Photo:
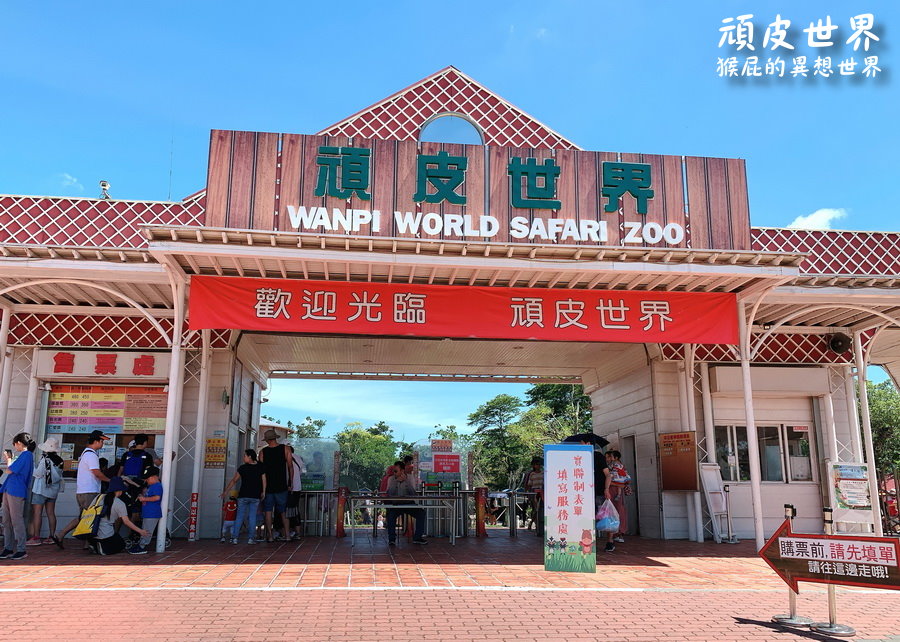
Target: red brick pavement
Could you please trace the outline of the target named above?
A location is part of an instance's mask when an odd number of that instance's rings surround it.
[[[5,631],[14,640],[224,640],[371,640],[385,637],[430,640],[647,640],[829,640],[827,636],[770,625],[769,617],[786,609],[787,589],[755,555],[749,542],[734,546],[633,539],[610,554],[601,554],[597,575],[545,573],[535,537],[526,534],[516,539],[494,533],[489,539],[462,538],[454,548],[442,539],[422,548],[407,543],[392,551],[383,542],[358,537],[355,549],[345,540],[311,538],[300,543],[245,545],[174,542],[172,550],[160,555],[97,557],[77,549],[79,543],[68,539],[66,552],[47,546],[30,548],[27,560],[0,563],[0,613],[6,614]],[[838,620],[859,630],[858,640],[900,640],[900,597],[896,593],[839,589]],[[823,588],[801,584],[800,613],[819,619],[828,617]]]

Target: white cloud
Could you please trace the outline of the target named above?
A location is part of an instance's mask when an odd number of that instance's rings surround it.
[[[799,216],[787,226],[788,228],[811,229],[827,230],[832,228],[832,222],[847,216],[847,210],[839,208],[822,208],[808,215],[803,216]]]
[[[537,30],[535,35],[537,39],[543,39],[547,36],[548,32],[548,30],[547,29],[542,27]]]
[[[67,173],[62,173],[58,175],[61,187],[66,188],[72,188],[80,192],[84,192],[84,187],[77,178]]]

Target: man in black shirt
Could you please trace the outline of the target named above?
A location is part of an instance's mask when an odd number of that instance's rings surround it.
[[[263,468],[266,479],[266,491],[264,505],[265,522],[267,541],[273,542],[273,510],[277,510],[281,517],[283,538],[289,541],[289,520],[286,513],[288,494],[293,482],[293,472],[292,457],[287,445],[277,443],[277,434],[273,429],[265,430],[264,436],[267,446],[259,452],[259,461]]]

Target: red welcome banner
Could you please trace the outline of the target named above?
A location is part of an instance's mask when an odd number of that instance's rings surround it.
[[[189,329],[233,329],[280,332],[567,341],[727,344],[738,343],[736,296],[732,294],[484,287],[192,276],[189,303]]]

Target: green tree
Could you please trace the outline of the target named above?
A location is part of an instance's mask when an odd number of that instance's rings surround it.
[[[406,455],[411,454],[416,450],[415,446],[415,442],[410,442],[399,440],[395,442],[397,446],[397,458],[399,459]]]
[[[548,421],[553,421],[559,428],[572,430],[567,435],[588,432],[592,432],[592,422],[591,399],[583,392],[583,386],[572,384],[537,384],[530,387],[525,394],[528,405],[533,406],[545,404],[550,412]]]
[[[321,438],[323,430],[326,424],[326,420],[322,419],[313,419],[307,416],[303,422],[295,425],[291,426],[293,437],[298,439],[305,438]]]
[[[474,435],[470,433],[461,433],[455,425],[442,426],[439,424],[434,426],[434,432],[429,434],[429,439],[444,439],[453,441],[455,450],[459,452],[467,452],[473,445],[474,439]]]
[[[397,445],[390,434],[375,434],[371,428],[365,429],[360,422],[351,422],[334,437],[340,446],[342,482],[354,489],[364,488],[375,489],[383,474],[386,467],[393,463],[397,454]]]
[[[379,421],[367,429],[371,434],[375,435],[379,435],[392,436],[392,428],[385,421]]]
[[[516,421],[523,406],[522,400],[514,396],[502,394],[484,403],[468,416],[468,425],[475,427],[475,461],[476,485],[486,484],[503,487],[514,487],[518,485],[517,471],[519,467],[519,460],[523,455],[521,443],[510,435],[510,427]]]
[[[900,394],[889,380],[876,384],[867,381],[867,388],[876,468],[885,473],[890,472],[900,467]]]
[[[327,423],[325,419],[313,419],[307,416],[303,422],[296,424],[289,420],[283,423],[281,420],[269,415],[261,415],[261,419],[266,419],[288,428],[292,438],[296,439],[305,438],[322,438],[322,431]]]

